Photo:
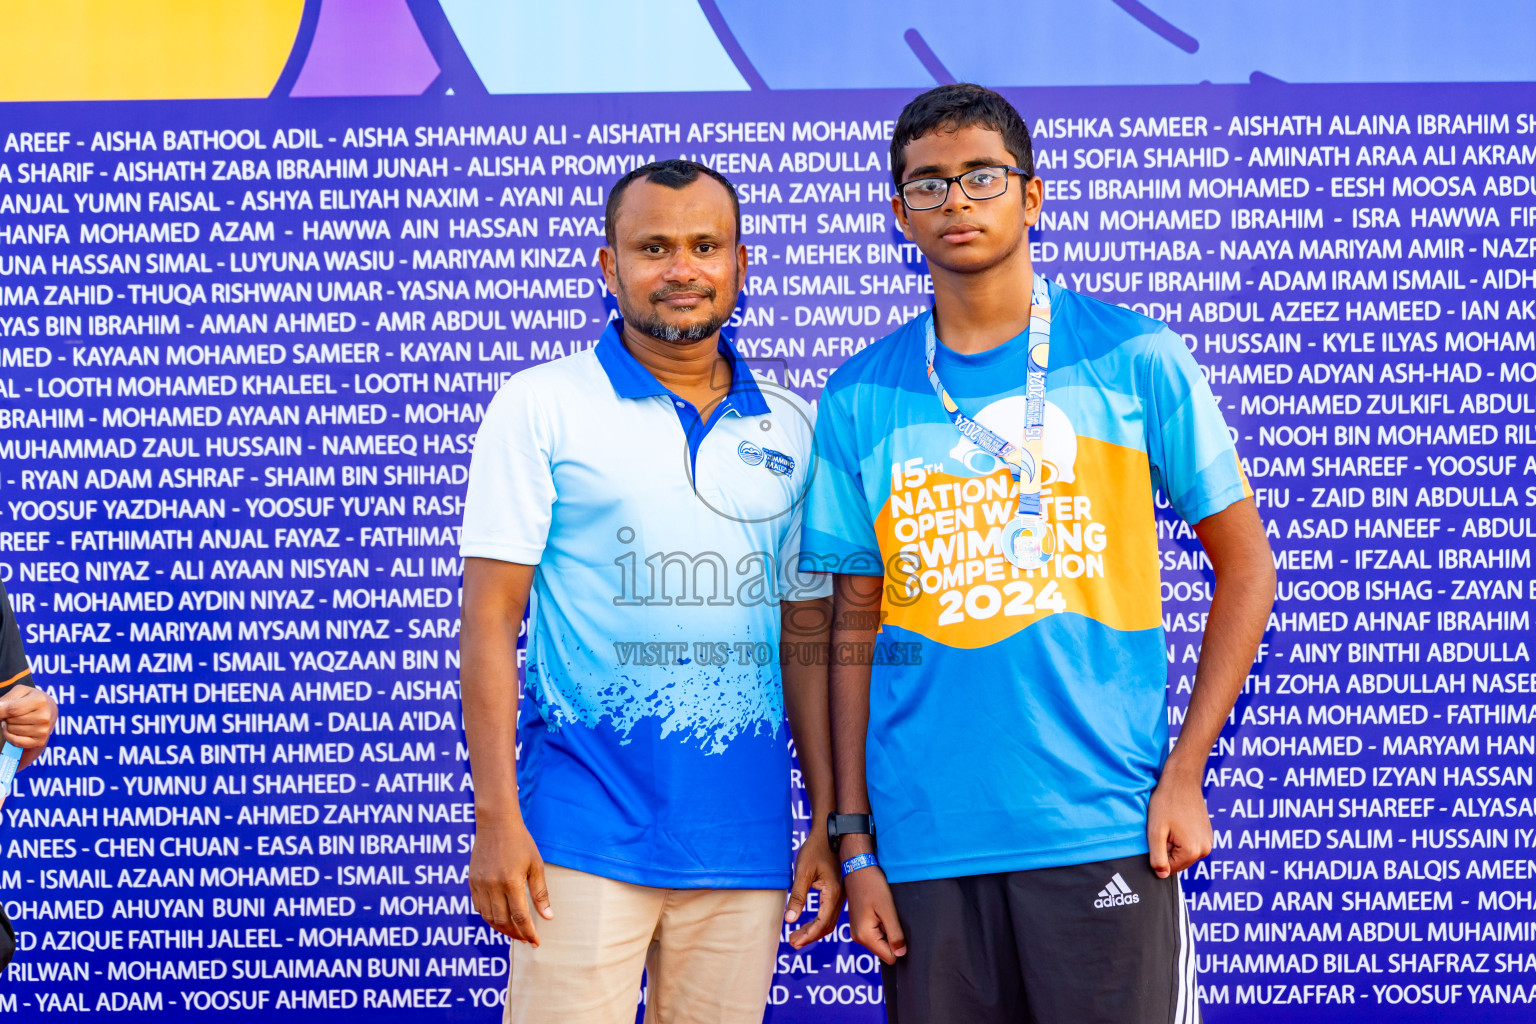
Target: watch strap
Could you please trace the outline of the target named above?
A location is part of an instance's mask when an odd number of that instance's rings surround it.
[[[872,814],[843,814],[833,813],[828,815],[827,824],[828,837],[834,850],[838,848],[841,836],[859,834],[875,835],[875,827]]]

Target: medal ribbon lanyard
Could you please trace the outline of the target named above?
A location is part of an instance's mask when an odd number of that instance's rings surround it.
[[[944,387],[935,368],[937,340],[932,316],[926,324],[926,369],[928,378],[948,417],[962,435],[1006,465],[1018,484],[1017,510],[1003,550],[1010,562],[1023,568],[1033,568],[1043,564],[1047,557],[1041,546],[1047,540],[1040,499],[1046,383],[1051,325],[1050,295],[1044,278],[1036,274],[1033,282],[1026,389],[1026,405],[1020,444],[1012,443],[963,413]],[[1035,538],[1036,543],[1016,552],[1013,542],[1021,531]]]

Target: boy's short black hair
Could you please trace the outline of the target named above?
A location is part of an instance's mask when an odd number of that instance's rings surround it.
[[[890,162],[895,185],[901,186],[906,168],[905,148],[913,141],[936,131],[951,131],[977,126],[998,131],[1020,168],[1030,175],[1034,174],[1032,146],[1026,123],[1014,107],[999,93],[969,82],[940,85],[916,97],[904,107],[895,125],[890,148]]]
[[[741,217],[739,199],[733,185],[721,174],[708,166],[691,160],[669,159],[645,164],[624,175],[610,189],[605,209],[605,235],[608,245],[613,246],[615,239],[615,223],[623,194],[634,181],[640,178],[679,191],[697,180],[703,174],[721,183],[730,195],[735,218],[737,242],[741,237]]]

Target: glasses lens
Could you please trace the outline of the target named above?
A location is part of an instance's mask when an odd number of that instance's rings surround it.
[[[902,193],[908,208],[916,210],[924,210],[934,208],[942,204],[947,194],[949,182],[939,178],[924,178],[914,180],[902,186]]]
[[[961,184],[967,195],[974,200],[993,198],[1003,194],[1007,186],[1007,171],[1001,167],[985,167],[975,169],[962,177]]]

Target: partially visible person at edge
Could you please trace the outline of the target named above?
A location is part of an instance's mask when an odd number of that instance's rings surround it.
[[[57,705],[51,697],[34,683],[23,646],[20,631],[10,602],[4,588],[0,585],[0,737],[22,749],[18,767],[26,768],[43,752],[58,717]],[[10,962],[15,950],[14,930],[4,912],[0,909],[0,971]]]
[[[1143,315],[1069,291],[1033,271],[1028,235],[1043,205],[1025,121],[1001,95],[960,83],[925,92],[902,110],[891,141],[895,220],[929,260],[934,308],[850,359],[828,381],[818,410],[816,471],[806,504],[802,565],[835,574],[833,645],[873,645],[874,657],[832,667],[831,691],[840,849],[854,937],[882,958],[888,1016],[897,1023],[1164,1024],[1198,1019],[1191,932],[1177,875],[1211,850],[1212,830],[1202,793],[1203,766],[1252,665],[1273,599],[1275,578],[1268,542],[1218,405],[1179,335]],[[1200,539],[1215,571],[1215,589],[1188,709],[1176,746],[1169,754],[1154,493],[1159,490]]]
[[[798,922],[814,886],[820,912],[788,937],[800,947],[828,933],[842,904],[841,888],[827,838],[817,827],[800,847],[791,879],[790,726],[815,821],[833,806],[826,675],[830,584],[822,575],[797,573],[801,502],[812,461],[812,411],[797,397],[754,376],[724,333],[748,268],[736,193],[721,174],[691,161],[667,160],[629,172],[610,191],[600,268],[620,311],[593,348],[521,371],[496,394],[479,433],[472,461],[463,531],[462,700],[475,786],[476,838],[468,874],[475,907],[493,927],[513,939],[505,1021],[612,1024],[632,1021],[645,968],[647,1022],[724,1024],[762,1020],[784,922]],[[529,607],[525,695],[519,720],[517,636]],[[810,652],[779,664],[782,633],[785,650]]]

